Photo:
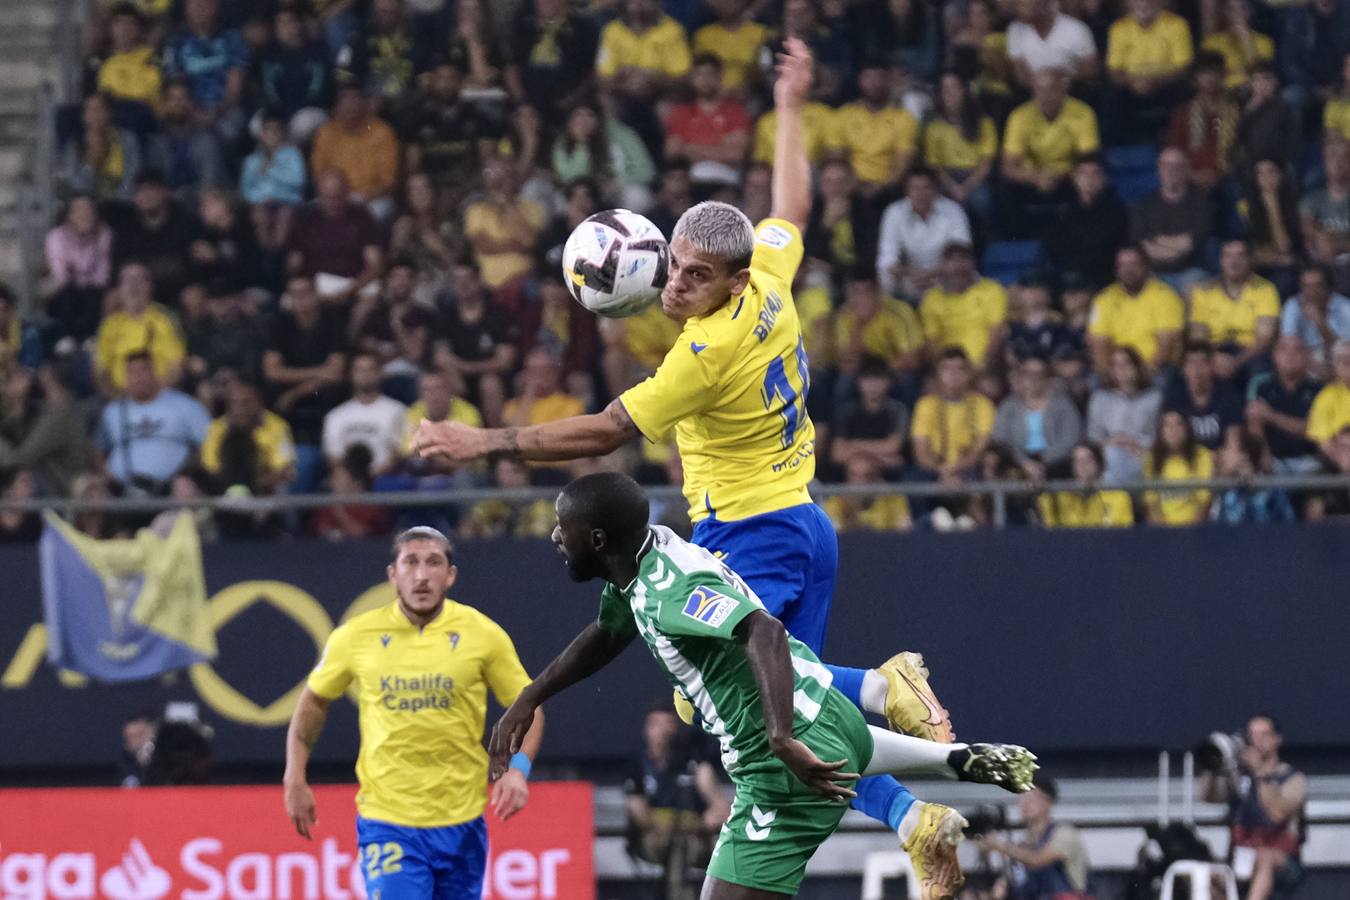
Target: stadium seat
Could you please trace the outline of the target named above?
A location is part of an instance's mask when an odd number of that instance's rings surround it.
[[[1131,145],[1105,149],[1105,160],[1110,181],[1123,201],[1129,205],[1158,188],[1157,167],[1157,149],[1149,145]]]
[[[909,857],[906,853],[893,851],[886,852],[873,852],[866,855],[864,862],[862,893],[862,900],[880,900],[889,895],[885,889],[884,881],[904,876],[906,884],[906,892],[904,896],[910,900],[920,900],[921,890]]]
[[[1171,864],[1164,875],[1161,887],[1160,900],[1172,900],[1175,895],[1175,882],[1180,878],[1188,880],[1189,896],[1193,898],[1212,896],[1211,886],[1216,876],[1222,880],[1224,891],[1221,896],[1226,900],[1238,900],[1236,879],[1232,870],[1226,865],[1194,860],[1180,860]]]
[[[1024,273],[1041,267],[1044,263],[1043,246],[1039,240],[990,242],[985,250],[981,266],[981,273],[1005,285],[1011,284],[1018,280]]]

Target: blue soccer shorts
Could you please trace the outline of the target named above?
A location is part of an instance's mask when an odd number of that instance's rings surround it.
[[[486,821],[481,817],[457,825],[435,828],[406,827],[360,817],[356,819],[358,843],[367,896],[371,900],[481,900],[488,850]]]
[[[709,516],[695,525],[691,541],[717,555],[751,587],[770,613],[781,620],[790,634],[820,655],[825,638],[838,563],[838,542],[833,524],[823,510],[813,502],[726,523]]]

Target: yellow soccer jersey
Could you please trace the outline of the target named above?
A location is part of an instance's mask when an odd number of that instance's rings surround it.
[[[860,101],[845,105],[835,112],[832,133],[827,139],[833,146],[846,154],[859,181],[869,184],[882,184],[890,182],[897,173],[896,164],[899,154],[914,152],[918,146],[919,126],[914,117],[904,108],[888,107],[873,112]]]
[[[826,150],[828,134],[833,125],[834,112],[829,106],[818,102],[809,102],[802,108],[802,133],[808,160],[813,164],[818,163]],[[776,110],[770,109],[757,119],[754,131],[751,158],[753,162],[770,164],[774,163],[776,132]]]
[[[1101,145],[1095,112],[1086,104],[1071,97],[1066,99],[1055,120],[1047,120],[1039,107],[1031,100],[1014,109],[1006,124],[1003,141],[1003,151],[1007,156],[1020,159],[1035,168],[1062,174],[1070,172],[1076,157],[1097,151]]]
[[[758,63],[760,49],[769,36],[769,28],[750,19],[730,30],[720,23],[709,24],[698,29],[694,34],[692,51],[695,56],[706,53],[719,57],[723,65],[723,87],[729,91],[743,87]]]
[[[815,471],[814,427],[806,411],[808,364],[790,286],[803,255],[802,238],[796,226],[782,219],[767,219],[758,226],[747,290],[710,314],[689,319],[656,373],[620,396],[624,406],[646,439],[657,442],[673,429],[684,468],[684,493],[689,503],[692,522],[714,515],[722,521],[742,519],[811,501],[807,487]]]
[[[1277,319],[1281,312],[1280,298],[1275,285],[1263,277],[1252,275],[1243,286],[1237,298],[1230,298],[1219,281],[1215,281],[1196,286],[1192,291],[1190,317],[1191,323],[1202,328],[1208,340],[1216,344],[1232,341],[1249,348],[1255,343],[1257,323],[1262,319]]]
[[[1156,279],[1150,279],[1137,295],[1131,296],[1118,281],[1100,292],[1094,300],[1088,332],[1091,336],[1109,338],[1115,345],[1133,348],[1140,356],[1145,365],[1151,367],[1158,348],[1157,338],[1160,333],[1179,332],[1184,324],[1185,311],[1182,300],[1171,287]]]
[[[1343,140],[1350,140],[1350,98],[1334,98],[1327,102],[1324,111],[1324,130],[1338,136]]]
[[[1059,492],[1043,494],[1037,498],[1043,526],[1047,528],[1088,528],[1129,527],[1134,524],[1132,501],[1128,493],[1116,490],[1100,490],[1088,492]]]
[[[596,64],[597,74],[602,78],[612,78],[626,67],[652,71],[674,79],[684,76],[691,66],[691,56],[683,27],[668,16],[662,16],[658,23],[639,34],[634,32],[621,20],[612,21],[602,30]]]
[[[1251,65],[1259,61],[1269,61],[1274,59],[1275,49],[1273,40],[1264,34],[1252,33],[1251,52],[1227,31],[1205,37],[1201,46],[1202,50],[1217,53],[1224,58],[1226,73],[1226,85],[1230,88],[1238,88],[1245,84],[1247,79],[1247,72]]]
[[[520,662],[510,638],[501,627],[476,609],[448,600],[438,618],[421,629],[411,623],[395,602],[353,618],[332,632],[319,663],[308,678],[308,687],[321,697],[334,700],[355,684],[361,740],[356,770],[360,788],[357,798],[358,813],[364,817],[408,827],[442,827],[469,821],[481,815],[486,803],[487,757],[483,744],[487,689],[503,707],[513,702],[530,680]]]
[[[1163,10],[1146,29],[1130,15],[1119,19],[1110,28],[1108,36],[1107,68],[1112,71],[1120,71],[1129,75],[1154,77],[1171,75],[1187,68],[1193,60],[1193,47],[1189,27],[1184,18]]]
[[[974,169],[995,156],[998,148],[998,133],[994,121],[988,117],[983,117],[980,122],[979,131],[974,141],[967,140],[958,127],[942,119],[935,120],[925,127],[923,143],[925,160],[928,165],[938,170],[963,172]]]
[[[1146,492],[1146,501],[1159,504],[1164,525],[1179,526],[1196,524],[1200,517],[1207,516],[1212,500],[1212,492],[1205,490],[1163,490]],[[1195,450],[1195,458],[1193,463],[1179,456],[1169,455],[1159,470],[1155,470],[1151,458],[1146,462],[1145,477],[1164,481],[1171,480],[1206,479],[1214,477],[1212,452],[1202,446]]]

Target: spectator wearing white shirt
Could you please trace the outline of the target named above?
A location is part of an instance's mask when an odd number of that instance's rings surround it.
[[[935,176],[927,169],[914,169],[907,175],[905,198],[887,206],[882,216],[876,266],[879,282],[890,296],[916,298],[934,284],[944,249],[949,243],[972,244],[969,219],[959,204],[938,194]]]
[[[1007,51],[1018,81],[1029,90],[1033,73],[1045,69],[1054,69],[1069,72],[1075,81],[1094,79],[1100,74],[1100,59],[1091,31],[1084,22],[1059,11],[1055,0],[1022,0],[1019,4],[1019,19],[1007,27]]]
[[[1285,301],[1282,311],[1280,333],[1299,337],[1311,353],[1313,375],[1321,380],[1330,380],[1331,374],[1329,350],[1338,340],[1350,339],[1350,299],[1333,290],[1333,273],[1329,267],[1319,264],[1314,264],[1305,267],[1300,273],[1299,292]]]
[[[363,352],[353,355],[350,372],[353,394],[351,399],[330,411],[323,421],[323,450],[331,469],[340,464],[349,448],[359,443],[366,444],[372,453],[371,474],[377,475],[387,471],[397,460],[406,424],[407,406],[380,393],[380,363],[375,355]]]

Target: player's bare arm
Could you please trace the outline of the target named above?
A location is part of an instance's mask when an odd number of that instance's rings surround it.
[[[597,623],[591,623],[522,692],[494,726],[488,748],[490,757],[490,776],[495,778],[505,771],[512,755],[520,750],[537,708],[551,697],[602,669],[616,658],[633,640],[634,635],[622,635],[603,628]]]
[[[785,52],[778,55],[778,72],[774,90],[776,112],[775,155],[771,189],[772,193],[771,216],[792,222],[800,231],[805,229],[811,206],[811,174],[803,137],[802,113],[809,97],[812,80],[812,58],[806,43],[796,38],[789,38],[785,43]]]
[[[317,822],[317,811],[313,793],[307,781],[306,769],[312,750],[324,727],[330,701],[319,696],[307,687],[303,691],[290,722],[286,742],[286,765],[283,780],[286,811],[298,833],[306,839],[311,839],[310,830]]]
[[[793,736],[793,691],[794,677],[786,630],[780,621],[763,610],[756,610],[742,620],[734,633],[744,643],[749,664],[759,690],[767,734],[772,752],[806,785],[826,796],[845,802],[857,794],[842,782],[856,781],[860,774],[841,771],[848,761],[823,762],[809,747]]]
[[[490,771],[490,779],[493,783],[489,798],[489,805],[495,815],[504,820],[509,819],[525,807],[529,797],[528,781],[526,775],[517,768],[511,767],[495,777]],[[544,710],[536,709],[531,723],[522,739],[520,750],[532,762],[536,759],[542,742],[544,723]]]
[[[616,398],[600,413],[572,417],[540,425],[489,429],[472,427],[453,422],[422,422],[413,436],[413,447],[421,457],[442,457],[451,462],[460,463],[484,457],[494,453],[505,453],[531,460],[558,461],[607,455],[639,435],[639,430],[621,401]]]

